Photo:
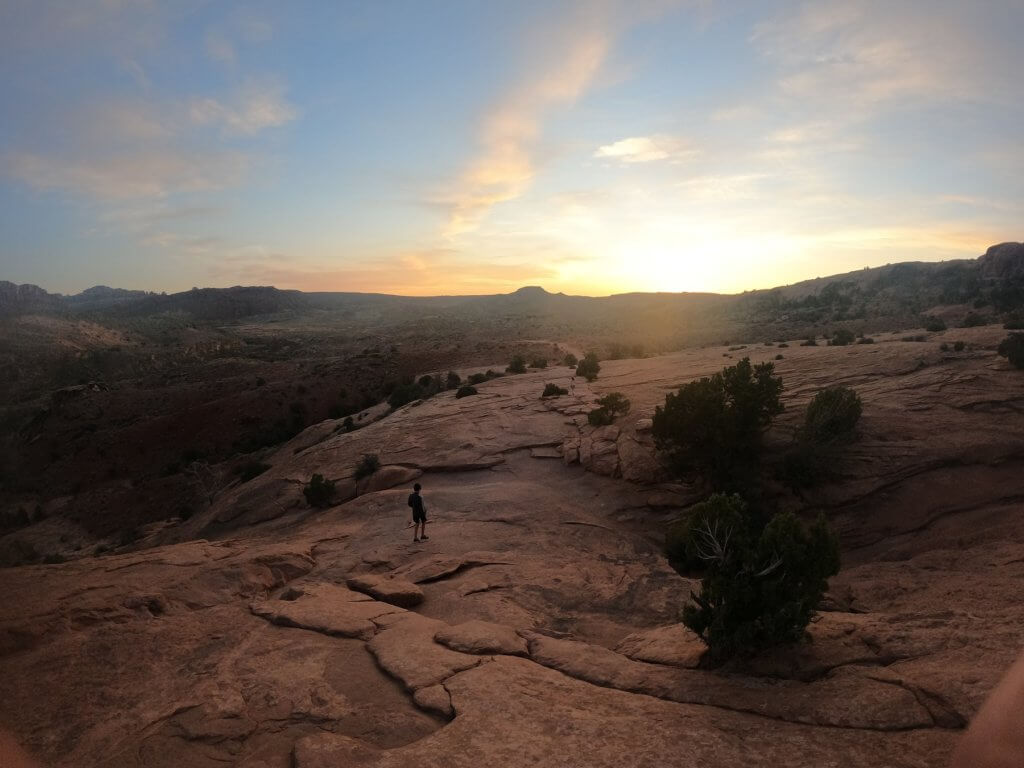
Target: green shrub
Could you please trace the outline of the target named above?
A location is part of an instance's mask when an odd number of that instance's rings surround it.
[[[585,355],[583,360],[579,362],[576,371],[576,375],[582,376],[589,381],[594,381],[597,377],[600,370],[599,362],[596,353],[589,352]]]
[[[244,483],[248,482],[271,468],[271,465],[256,461],[248,461],[237,468],[236,472],[239,476],[241,482]]]
[[[975,312],[971,311],[965,317],[962,322],[961,327],[965,328],[983,326],[987,324],[987,319],[983,316]]]
[[[959,352],[965,350],[965,342],[961,341],[955,341],[953,347],[954,351]]]
[[[801,343],[801,346],[817,346],[816,336],[810,335],[805,341]]]
[[[541,397],[543,398],[560,396],[568,394],[568,390],[564,388],[560,387],[553,383],[547,383],[544,389]]]
[[[363,455],[356,467],[354,475],[357,480],[367,477],[377,472],[380,468],[381,464],[379,458],[376,454],[368,453]]]
[[[545,369],[547,366],[547,359],[538,357],[534,359],[530,362],[530,367],[537,369]]]
[[[568,367],[572,368],[576,367],[579,361],[575,355],[571,353],[567,353],[563,359],[563,364]]]
[[[600,407],[593,410],[588,413],[588,423],[592,426],[598,427],[612,424],[614,420],[614,416],[604,407]]]
[[[948,351],[950,348],[948,343],[944,342],[940,344],[940,351]]]
[[[456,399],[460,399],[465,397],[474,395],[479,394],[477,390],[474,386],[468,385],[462,385],[457,391],[455,395]]]
[[[417,383],[421,389],[428,389],[434,385],[434,380],[432,376],[428,375],[424,375],[420,377]]]
[[[857,344],[874,344],[875,340],[871,337],[863,336],[857,339]]]
[[[945,331],[947,328],[945,321],[941,318],[934,316],[926,316],[924,319],[924,327],[927,332],[938,332]]]
[[[1003,328],[1007,330],[1024,330],[1024,312],[1016,312],[1008,315],[1004,323]]]
[[[693,602],[684,608],[683,622],[707,643],[711,662],[722,662],[737,656],[747,656],[777,645],[800,641],[828,585],[828,578],[839,571],[838,544],[823,515],[808,529],[791,513],[776,514],[760,531],[750,524],[743,501],[734,496],[705,509],[691,522],[687,538],[694,556],[705,566],[699,594],[691,594]]]
[[[334,481],[326,481],[322,474],[316,473],[312,477],[309,483],[304,487],[303,492],[308,504],[313,507],[328,507],[335,492],[335,485]]]
[[[1000,343],[997,350],[999,355],[1007,358],[1011,365],[1018,369],[1024,369],[1024,334],[1018,333],[1014,333],[1009,335],[1004,339]]]
[[[788,343],[784,342],[780,342],[778,345],[779,348],[787,348],[789,347]]]
[[[454,371],[449,371],[447,375],[446,382],[446,389],[454,389],[458,387],[461,383],[461,377]]]
[[[776,360],[780,360],[784,359],[784,355],[782,354],[777,354],[774,359]]]
[[[467,380],[470,385],[478,384],[487,381],[487,375],[481,372],[479,372],[470,375]]]
[[[526,372],[526,360],[520,355],[514,355],[505,371],[508,373],[517,374],[521,374]]]
[[[803,432],[804,439],[816,444],[824,444],[842,441],[851,437],[862,413],[862,405],[859,396],[850,388],[843,386],[833,386],[820,391],[813,397],[806,411]]]
[[[855,339],[855,335],[851,330],[844,328],[840,328],[835,331],[828,342],[828,346],[845,346],[853,343]]]
[[[685,384],[674,394],[667,394],[664,406],[658,406],[654,414],[652,431],[657,447],[664,452],[673,469],[680,474],[693,469],[701,472],[715,490],[733,490],[743,487],[760,458],[762,432],[783,409],[780,399],[782,379],[774,376],[774,365],[768,362],[752,366],[748,357],[712,376]]]
[[[631,405],[629,400],[620,392],[613,392],[605,395],[598,399],[598,405],[608,411],[610,415],[614,418],[620,415],[625,415],[629,412]]]
[[[356,426],[353,420],[352,416],[347,416],[344,420],[342,426],[345,432],[351,432],[355,430]]]

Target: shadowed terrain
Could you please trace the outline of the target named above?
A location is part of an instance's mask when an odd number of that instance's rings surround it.
[[[769,463],[784,449],[810,396],[823,386],[841,382],[855,388],[865,403],[858,441],[844,449],[833,480],[801,496],[773,487],[780,503],[808,515],[824,509],[840,536],[844,564],[804,642],[711,672],[698,666],[702,644],[677,622],[694,582],[676,575],[661,554],[664,524],[694,499],[694,489],[665,475],[653,451],[647,420],[668,391],[737,359],[774,360],[778,346],[710,347],[639,360],[603,361],[599,378],[589,386],[564,366],[479,383],[479,395],[457,399],[452,391],[410,403],[354,432],[336,432],[337,419],[313,425],[264,456],[270,468],[253,479],[216,488],[206,509],[147,535],[138,551],[4,570],[7,599],[0,605],[0,672],[6,682],[0,720],[45,761],[54,765],[400,766],[405,765],[772,765],[933,766],[947,762],[961,730],[1020,648],[1024,475],[1021,375],[993,352],[1004,331],[992,326],[935,332],[920,342],[880,333],[872,345],[788,347],[777,364],[787,410],[768,434]],[[630,397],[634,409],[611,426],[590,428],[585,417],[597,397],[613,390]],[[430,541],[413,544],[406,496],[415,479],[424,485]],[[308,508],[301,490],[314,472],[336,482],[334,506]],[[381,469],[357,481],[355,467],[367,451],[380,456]],[[546,382],[572,387],[572,395],[540,400]],[[963,352],[939,348],[959,339]]]

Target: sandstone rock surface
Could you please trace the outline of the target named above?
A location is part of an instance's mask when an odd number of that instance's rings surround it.
[[[545,381],[569,385],[551,370],[481,383],[479,396],[457,400],[448,392],[347,433],[318,428],[277,449],[266,474],[219,491],[209,509],[184,522],[151,529],[156,546],[142,551],[4,570],[0,612],[0,724],[49,767],[260,766],[473,766],[774,765],[921,768],[947,764],[959,733],[1020,649],[1024,571],[1024,420],[1019,377],[994,357],[1001,328],[952,329],[918,344],[879,334],[873,346],[789,348],[776,368],[785,381],[786,411],[765,438],[770,453],[785,450],[812,394],[831,383],[853,385],[865,402],[859,440],[843,449],[841,478],[804,494],[779,496],[781,506],[807,516],[825,510],[840,536],[844,564],[805,642],[711,671],[697,667],[701,645],[678,625],[679,610],[697,583],[672,572],[661,553],[664,522],[698,499],[696,486],[665,483],[647,431],[634,414],[598,432],[582,417],[596,395],[621,390],[638,414],[650,414],[673,387],[722,368],[722,349],[690,350],[662,357],[603,362],[600,379],[549,405],[536,398]],[[429,509],[429,541],[412,544],[405,486],[417,471]],[[345,490],[326,511],[306,507],[300,490],[319,471]],[[358,493],[353,469],[366,451],[401,471]],[[406,608],[386,601],[411,588],[421,591],[423,601]],[[937,344],[963,338],[974,350],[944,354]],[[775,350],[749,349],[755,363]],[[543,458],[560,444],[562,462]]]

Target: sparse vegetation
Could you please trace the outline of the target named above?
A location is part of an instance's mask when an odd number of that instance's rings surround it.
[[[526,362],[524,357],[520,355],[514,355],[506,369],[506,372],[512,374],[521,374],[526,372]]]
[[[987,324],[987,319],[978,313],[971,311],[964,318],[961,324],[961,327],[966,328],[983,326]]]
[[[380,469],[381,465],[378,455],[371,453],[365,453],[361,458],[355,469],[354,477],[358,480],[376,473]]]
[[[1024,334],[1020,333],[1014,333],[1009,335],[1000,342],[997,351],[1000,356],[1007,358],[1011,365],[1018,369],[1024,369]]]
[[[592,426],[596,427],[609,425],[613,423],[614,419],[613,415],[605,408],[600,407],[593,410],[588,413],[588,423]]]
[[[811,401],[806,411],[802,437],[816,444],[821,445],[849,440],[862,414],[862,403],[856,392],[846,386],[833,386],[818,392]]]
[[[449,371],[446,378],[446,389],[455,389],[459,387],[461,383],[461,377],[454,371]]]
[[[317,473],[312,476],[310,482],[303,488],[303,493],[309,506],[316,507],[325,507],[329,506],[335,492],[335,485],[334,481],[325,480],[322,474]]]
[[[831,338],[827,342],[829,346],[845,346],[853,343],[856,338],[854,332],[846,328],[838,328],[833,334]]]
[[[1024,330],[1024,312],[1019,311],[1008,315],[1007,316],[1003,328],[1007,330]]]
[[[563,364],[568,367],[572,368],[576,367],[578,363],[578,359],[574,354],[570,353],[566,353],[563,359]]]
[[[801,346],[818,346],[817,341],[815,335],[810,335],[806,340],[801,343]]]
[[[964,341],[956,341],[953,346],[953,350],[957,352],[964,351],[966,345]]]
[[[856,392],[846,386],[833,386],[818,392],[810,402],[805,413],[804,423],[797,435],[793,445],[784,454],[779,471],[779,477],[787,487],[797,491],[815,486],[834,474],[841,463],[838,453],[838,446],[854,438],[856,426],[862,414],[862,403]]]
[[[544,389],[541,398],[556,397],[568,394],[568,390],[553,383],[547,383]]]
[[[776,645],[800,641],[827,587],[829,578],[839,570],[839,545],[823,515],[808,529],[791,513],[776,514],[761,528],[741,497],[716,495],[694,508],[684,531],[669,538],[676,554],[682,549],[683,565],[700,567],[703,571],[700,593],[691,595],[693,602],[684,607],[683,622],[707,643],[712,664],[740,656],[747,656]]]
[[[784,355],[782,354],[776,354],[774,358],[776,360],[780,360],[784,359]]]
[[[477,390],[474,386],[470,385],[462,385],[457,391],[455,395],[456,399],[460,399],[465,397],[474,395],[479,394]]]
[[[589,382],[594,381],[597,377],[600,370],[599,361],[595,352],[588,352],[578,364],[576,371],[576,375],[582,376]]]
[[[683,385],[676,394],[668,393],[664,406],[657,406],[653,419],[652,433],[659,449],[664,452],[672,467],[680,474],[695,470],[704,476],[714,490],[734,491],[745,487],[760,458],[762,434],[774,417],[784,410],[780,399],[782,379],[774,376],[774,364],[769,362],[753,366],[747,357],[716,375]]]
[[[947,330],[947,325],[943,319],[935,316],[926,316],[924,319],[924,327],[927,332],[939,332]]]
[[[857,344],[874,344],[875,342],[874,338],[866,336],[862,336],[857,339]]]
[[[625,398],[623,394],[619,392],[611,392],[598,399],[599,406],[605,409],[614,417],[628,414],[631,406],[629,399]]]
[[[533,359],[530,363],[529,367],[536,369],[545,369],[547,366],[547,359],[539,357]]]

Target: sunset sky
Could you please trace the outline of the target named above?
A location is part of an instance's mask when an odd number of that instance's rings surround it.
[[[822,0],[817,2],[440,0],[234,3],[193,0],[0,0],[0,278],[71,294],[94,284],[167,291],[238,284],[411,294],[499,293],[527,285],[591,296],[637,290],[733,292],[898,261],[974,257],[994,242],[1024,239],[1024,77],[1020,72],[1024,4],[1019,0]]]

